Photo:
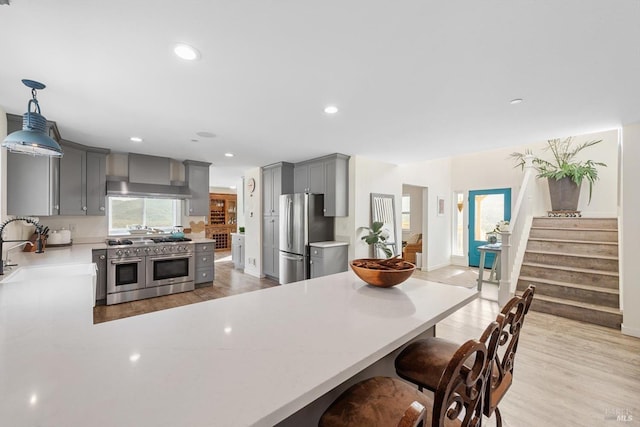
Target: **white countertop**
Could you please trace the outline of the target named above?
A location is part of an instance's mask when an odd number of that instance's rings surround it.
[[[92,324],[91,290],[87,276],[69,276],[0,284],[0,425],[85,427],[122,426],[272,426],[430,327],[477,296],[475,290],[412,279],[394,288],[382,289],[367,286],[350,271],[339,274],[98,324]]]
[[[326,241],[322,242],[318,242],[310,243],[309,246],[312,247],[324,248],[342,246],[348,246],[348,242],[336,241]]]
[[[88,264],[92,262],[92,249],[104,249],[108,246],[104,243],[92,243],[90,244],[74,244],[70,246],[52,247],[54,248],[45,247],[44,253],[28,252],[22,252],[17,249],[10,252],[9,257],[13,264],[17,263],[18,265],[10,268],[4,273],[7,277],[21,267],[26,267],[69,264]],[[0,276],[0,280],[7,278]]]

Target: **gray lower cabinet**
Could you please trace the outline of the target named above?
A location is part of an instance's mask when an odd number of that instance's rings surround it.
[[[265,275],[275,279],[279,278],[279,216],[268,216],[263,218],[263,255],[262,270]]]
[[[245,238],[244,234],[238,233],[232,233],[232,243],[231,247],[232,253],[232,260],[234,264],[234,269],[244,269],[245,263],[244,264],[245,252]]]
[[[192,198],[186,199],[185,208],[185,215],[192,216],[204,216],[208,218],[210,213],[209,184],[209,167],[212,163],[201,162],[189,160],[184,160],[185,170],[185,176]]]
[[[59,177],[60,159],[55,157],[37,156],[31,156],[18,153],[7,152],[6,172],[7,188],[7,214],[12,215],[50,216],[59,214]],[[7,133],[11,133],[22,129],[22,116],[7,114]],[[50,137],[58,141],[60,137],[54,122],[47,122]]]
[[[213,281],[215,277],[214,264],[214,259],[215,255],[214,253],[215,243],[213,242],[209,243],[195,243],[195,283],[196,285]]]
[[[310,247],[310,278],[320,277],[341,272],[347,271],[348,267],[347,263],[348,253],[348,244],[341,245],[320,247],[314,247],[312,243]]]
[[[106,302],[107,268],[107,264],[106,249],[93,249],[92,252],[92,262],[96,265],[97,269],[96,292],[96,304],[100,304],[104,305]]]

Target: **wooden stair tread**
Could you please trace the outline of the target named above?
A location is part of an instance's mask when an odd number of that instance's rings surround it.
[[[594,254],[583,254],[562,252],[558,252],[539,250],[532,250],[526,249],[525,253],[539,254],[559,256],[567,256],[580,258],[593,259],[615,260],[619,260],[618,256],[613,256]]]
[[[520,276],[519,279],[525,282],[543,283],[552,285],[568,287],[576,289],[582,289],[592,291],[602,292],[603,293],[619,295],[619,290],[617,289],[607,288],[589,285],[580,284],[558,281],[553,280],[549,279],[536,278],[529,276]]]
[[[617,277],[619,276],[618,272],[582,268],[561,266],[546,264],[535,263],[527,262],[523,262],[521,266],[526,266],[546,268],[550,269],[559,270],[570,271],[580,273],[587,273],[604,275],[613,277]]]
[[[619,242],[603,241],[582,240],[568,239],[556,239],[540,237],[529,237],[528,241],[542,241],[558,243],[580,243],[596,245],[606,245],[617,246]]]
[[[542,301],[581,308],[617,315],[621,315],[621,311],[618,309],[599,305],[575,301],[566,299],[551,297],[544,295],[540,295],[536,294],[534,297],[534,300]]]
[[[591,228],[569,227],[565,227],[543,226],[531,226],[531,229],[548,230],[574,231],[588,231],[609,232],[613,232],[617,233],[618,231],[617,229],[603,228]]]
[[[533,216],[534,219],[553,220],[557,220],[559,219],[569,221],[617,221],[617,217],[560,217],[538,216]]]

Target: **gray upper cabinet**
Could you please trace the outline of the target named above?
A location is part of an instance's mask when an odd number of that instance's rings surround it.
[[[282,168],[278,166],[279,167],[271,167],[263,169],[262,175],[263,189],[263,215],[267,216],[279,214],[279,203],[280,185],[282,173]]]
[[[59,214],[59,175],[60,159],[52,157],[32,156],[16,153],[7,152],[7,214],[13,215],[51,216]],[[7,114],[7,130],[9,134],[22,128],[22,116]],[[55,123],[48,122],[49,136],[56,140],[60,139]]]
[[[185,207],[185,215],[192,216],[202,216],[209,217],[209,167],[211,163],[188,160],[184,160],[185,170],[185,175],[189,189],[191,194],[191,198],[186,200]]]
[[[294,174],[294,193],[302,193],[325,194],[325,171],[323,161],[313,161],[309,163],[304,163],[295,165]]]
[[[349,163],[349,156],[341,154],[335,154],[324,160],[325,182],[325,187],[324,210],[325,216],[349,216],[348,205],[348,197],[349,179],[348,175]]]
[[[335,154],[299,163],[295,165],[294,174],[294,189],[296,193],[301,192],[320,194],[324,194],[324,212],[325,216],[348,216],[348,168],[349,156],[341,154]]]
[[[283,162],[263,167],[262,174],[263,216],[275,215],[279,215],[279,199],[280,195],[294,193],[293,177],[294,169],[292,164]]]
[[[86,151],[73,146],[67,142],[62,141],[60,145],[64,153],[61,159],[60,170],[60,215],[86,215],[87,210],[86,199]]]
[[[64,154],[60,161],[60,215],[78,216],[85,215],[106,215],[106,158],[107,150],[83,146],[72,142],[62,140],[61,144]]]
[[[106,211],[106,153],[88,151],[86,155],[86,163],[87,167],[86,176],[86,193],[87,215],[105,215]]]

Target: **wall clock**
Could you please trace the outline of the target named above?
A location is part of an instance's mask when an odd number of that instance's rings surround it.
[[[249,192],[252,193],[255,191],[255,187],[256,185],[255,180],[254,178],[250,178],[247,185],[248,187]]]

